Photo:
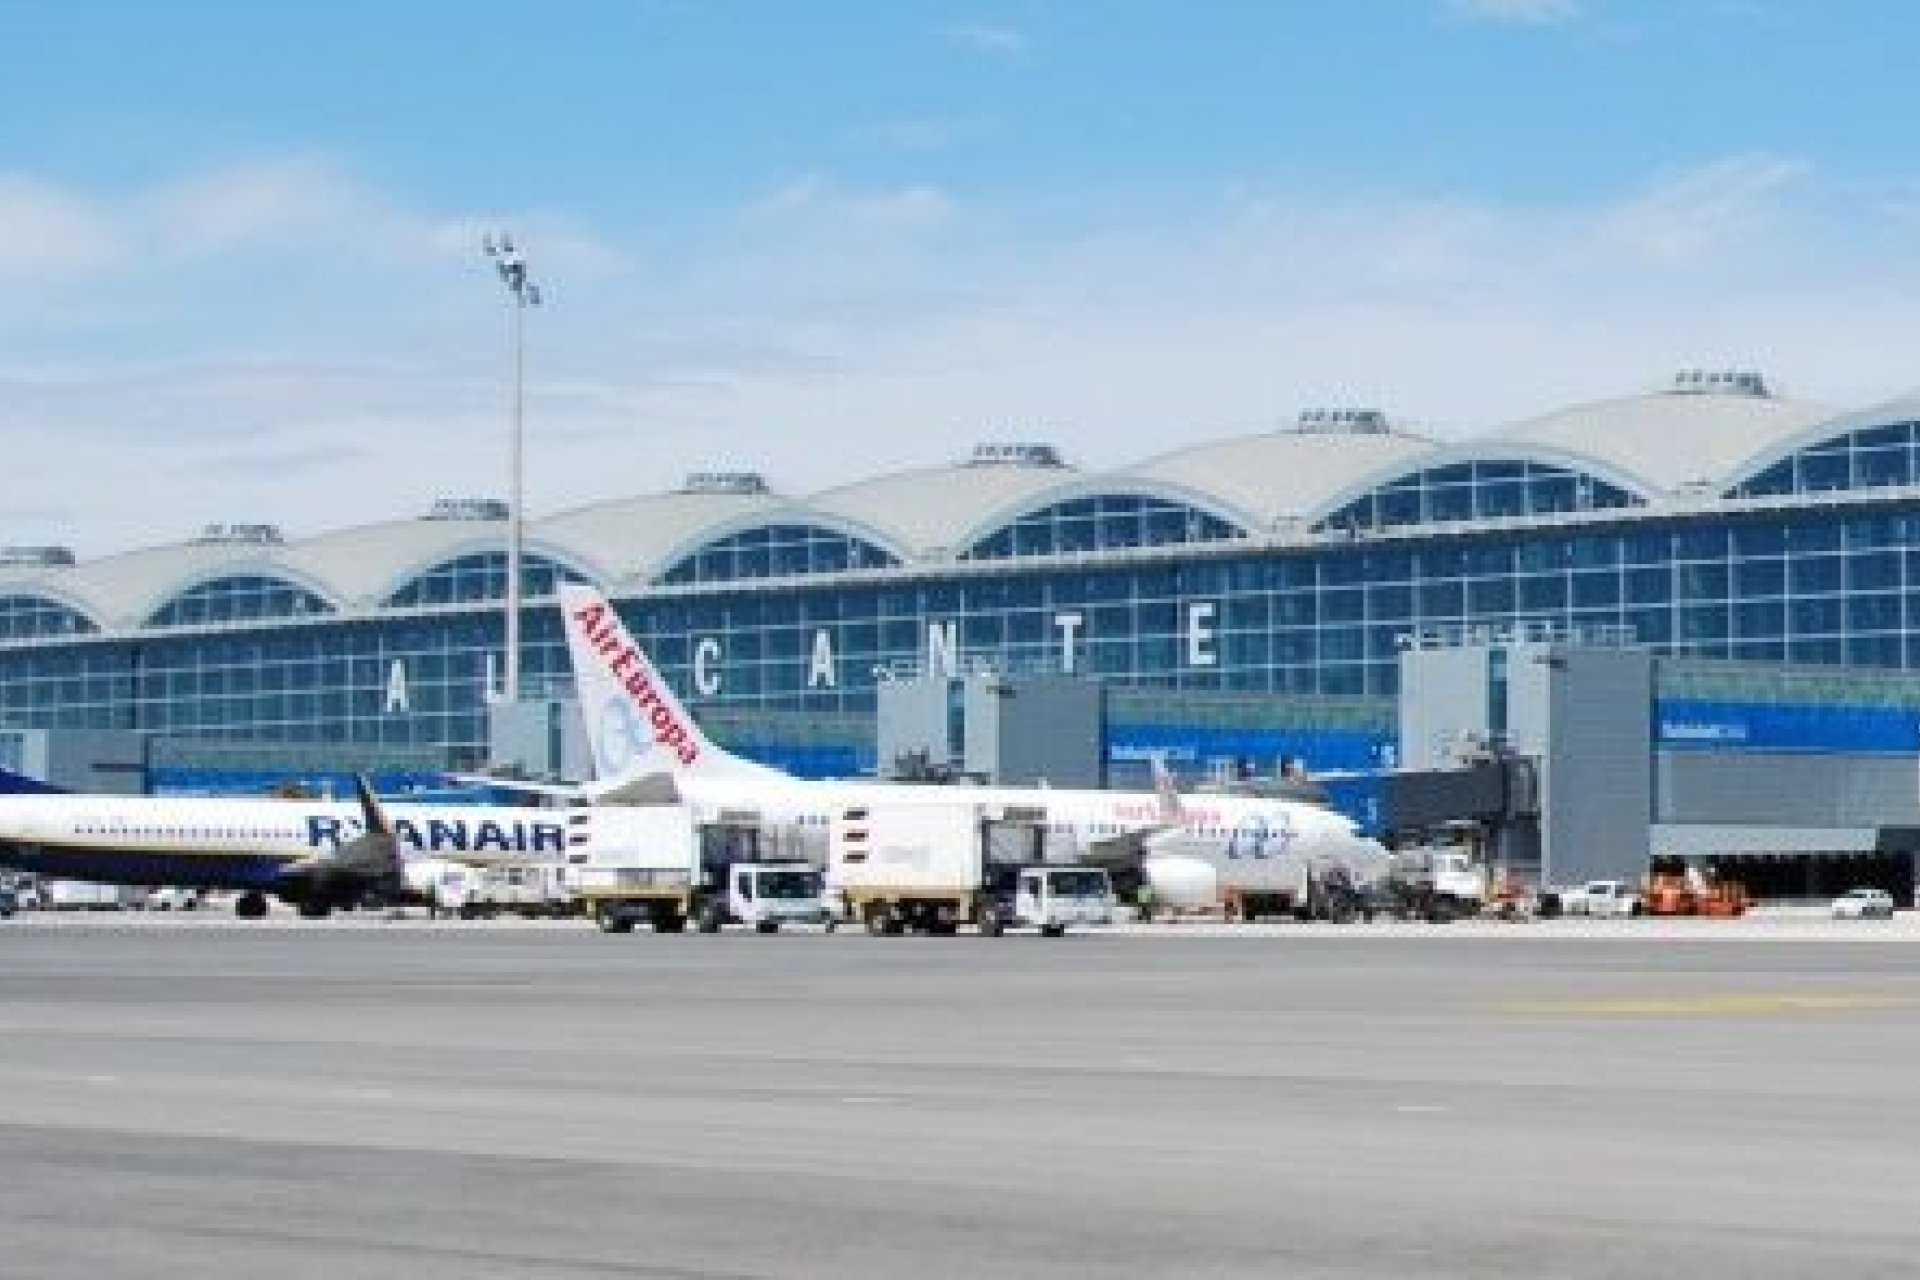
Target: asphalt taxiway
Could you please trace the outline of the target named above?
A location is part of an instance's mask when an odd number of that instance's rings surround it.
[[[585,927],[273,926],[13,922],[0,939],[0,1276],[113,1277],[1035,1276],[1908,1276],[1920,1251],[1913,1201],[1920,1178],[1920,935],[1906,926],[1779,937],[1739,928],[1681,936],[1529,931],[1024,938],[604,937]]]

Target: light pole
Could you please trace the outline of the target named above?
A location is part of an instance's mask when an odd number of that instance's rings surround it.
[[[520,652],[523,534],[523,475],[525,310],[541,303],[541,291],[529,276],[526,260],[507,232],[497,235],[485,235],[482,249],[493,262],[509,294],[513,359],[509,455],[508,531],[507,537],[503,701],[517,702],[520,695]]]

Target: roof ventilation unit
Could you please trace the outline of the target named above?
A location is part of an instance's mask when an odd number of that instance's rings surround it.
[[[1372,408],[1314,408],[1301,411],[1296,424],[1296,431],[1309,434],[1388,434],[1390,427],[1384,411]]]
[[[199,536],[193,540],[195,544],[204,545],[216,544],[227,545],[278,545],[284,541],[278,525],[259,523],[215,523],[204,526]]]
[[[990,442],[975,445],[968,465],[985,466],[1063,467],[1064,463],[1057,448],[1050,444],[1039,442]]]
[[[1693,368],[1683,370],[1676,374],[1670,386],[1670,392],[1678,394],[1704,394],[1735,395],[1770,399],[1771,392],[1762,374],[1756,370],[1710,369]]]
[[[508,520],[510,516],[509,503],[503,499],[480,497],[444,497],[435,500],[423,519],[434,521],[494,522]]]
[[[23,545],[0,547],[0,566],[31,566],[50,567],[71,566],[76,563],[75,555],[70,547],[62,545]]]
[[[686,478],[680,492],[691,494],[728,494],[747,495],[769,493],[769,488],[762,473],[747,471],[704,471],[691,473]]]

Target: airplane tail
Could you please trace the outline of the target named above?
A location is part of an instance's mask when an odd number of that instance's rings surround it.
[[[1178,826],[1184,822],[1185,813],[1175,778],[1167,764],[1165,754],[1156,752],[1151,758],[1152,777],[1161,821],[1170,826]]]
[[[614,608],[597,589],[580,584],[562,583],[559,594],[578,695],[599,783],[619,783],[656,775],[784,779],[786,775],[725,752],[707,738],[623,624]]]

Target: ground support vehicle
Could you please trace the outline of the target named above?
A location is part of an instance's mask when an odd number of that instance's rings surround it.
[[[202,894],[198,889],[176,886],[160,886],[148,891],[141,904],[144,910],[156,912],[179,911],[184,912],[197,910],[201,906]]]
[[[1233,865],[1223,868],[1221,892],[1223,918],[1229,921],[1253,922],[1263,918],[1290,918],[1301,922],[1322,921],[1343,924],[1370,917],[1375,907],[1374,898],[1359,885],[1348,868],[1333,862],[1320,863],[1292,856]]]
[[[139,890],[126,886],[75,880],[54,879],[41,882],[41,906],[48,910],[119,911],[136,901]]]
[[[835,814],[830,829],[828,882],[845,920],[861,922],[871,934],[897,934],[910,931],[949,935],[970,922],[984,935],[997,936],[1011,927],[1032,927],[1054,937],[1077,925],[1111,922],[1114,908],[1111,883],[1104,869],[1046,861],[1046,812],[1035,806],[985,804],[960,792],[928,793],[846,808]]]
[[[646,921],[656,932],[679,933],[691,922],[700,932],[716,932],[728,924],[742,924],[766,934],[794,924],[834,926],[823,896],[824,879],[818,867],[798,860],[760,860],[753,831],[738,825],[698,824],[687,807],[675,804],[627,808],[603,806],[576,814],[580,825],[593,824],[592,848],[608,851],[569,865],[574,899],[604,932],[623,933]]]
[[[1655,874],[1649,879],[1643,898],[1645,914],[1656,916],[1684,916],[1735,917],[1743,914],[1748,906],[1743,886],[1733,881],[1706,878],[1691,871],[1685,875]]]
[[[1833,900],[1830,910],[1834,919],[1891,919],[1894,913],[1894,902],[1892,896],[1882,889],[1862,887],[1850,890]]]
[[[1464,850],[1450,847],[1419,846],[1397,851],[1382,893],[1382,908],[1397,918],[1440,923],[1479,915],[1489,901],[1487,875]]]
[[[1113,923],[1116,900],[1107,871],[1096,867],[1068,866],[1019,867],[1011,895],[994,892],[992,907],[977,920],[981,933],[993,937],[1011,928],[1035,928],[1042,936],[1059,937],[1071,927],[1105,926]]]
[[[1596,917],[1626,917],[1642,915],[1644,908],[1643,899],[1630,883],[1619,880],[1589,880],[1579,887],[1559,895],[1560,908],[1565,915]]]

